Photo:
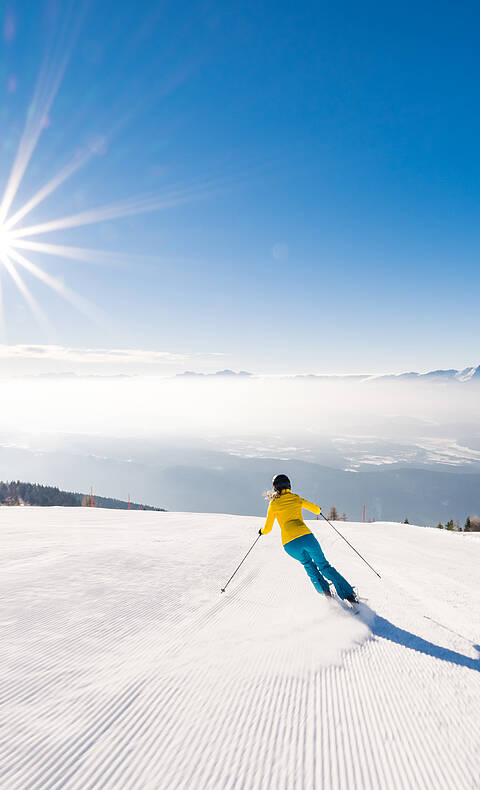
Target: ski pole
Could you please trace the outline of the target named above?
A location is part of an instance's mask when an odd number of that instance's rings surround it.
[[[247,557],[254,547],[261,536],[261,534],[259,534],[247,553],[237,567],[232,575],[221,590],[222,594],[225,590],[228,585],[239,569]]]
[[[331,522],[324,516],[322,512],[320,514],[323,518],[334,530],[353,550],[365,563],[380,579],[381,577],[380,575],[368,562],[343,535],[339,530],[335,528]]]

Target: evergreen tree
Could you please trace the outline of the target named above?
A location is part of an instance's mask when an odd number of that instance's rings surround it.
[[[453,530],[454,525],[453,518],[446,523],[446,529],[451,531],[452,530]]]
[[[465,523],[464,527],[464,531],[468,532],[471,531],[471,523],[470,516],[468,516]]]
[[[440,521],[437,525],[437,528],[440,529],[444,529],[444,527],[442,523]]]
[[[62,491],[56,487],[27,483],[19,481],[0,482],[0,504],[9,505],[56,506],[74,507],[81,506],[91,506],[90,496],[71,492]],[[95,497],[95,506],[107,508],[128,509],[128,502],[110,498]],[[161,511],[165,509],[138,504],[131,502],[130,509],[135,510],[142,509],[152,511]]]
[[[404,522],[402,523],[407,524],[409,524],[410,523],[408,519],[409,518],[405,518]]]

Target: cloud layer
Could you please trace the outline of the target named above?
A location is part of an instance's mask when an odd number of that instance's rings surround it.
[[[128,364],[133,363],[154,364],[185,361],[192,357],[188,355],[162,351],[135,349],[78,348],[55,345],[0,345],[0,358],[7,359],[37,359],[77,363],[92,362],[105,364],[122,362]]]
[[[132,374],[146,372],[155,372],[155,367],[167,368],[169,373],[184,370],[187,363],[194,361],[198,364],[211,366],[213,361],[224,355],[216,352],[195,353],[181,353],[164,350],[129,348],[84,348],[59,345],[21,344],[12,345],[0,344],[0,361],[4,361],[3,369],[5,374],[27,375],[42,373],[63,373],[67,371],[79,374],[99,373],[107,368],[107,374],[123,373]]]

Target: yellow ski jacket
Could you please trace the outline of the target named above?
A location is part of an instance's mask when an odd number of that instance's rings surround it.
[[[268,534],[272,529],[276,518],[280,526],[283,545],[299,537],[312,533],[303,521],[302,507],[318,515],[321,513],[321,508],[315,504],[308,501],[295,494],[291,493],[291,489],[284,489],[279,497],[272,500],[269,505],[265,524],[261,531],[262,534]]]

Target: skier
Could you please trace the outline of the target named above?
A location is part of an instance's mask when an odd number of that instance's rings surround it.
[[[291,492],[291,484],[289,478],[282,473],[274,477],[272,481],[273,490],[266,495],[270,502],[264,527],[258,531],[261,536],[271,532],[276,518],[280,526],[283,546],[286,552],[292,557],[302,563],[309,577],[317,591],[328,596],[331,594],[327,579],[332,582],[340,598],[344,599],[353,604],[357,602],[357,598],[352,587],[327,561],[319,543],[311,531],[304,522],[302,516],[302,507],[318,515],[321,513],[321,508],[315,504],[310,502]]]

